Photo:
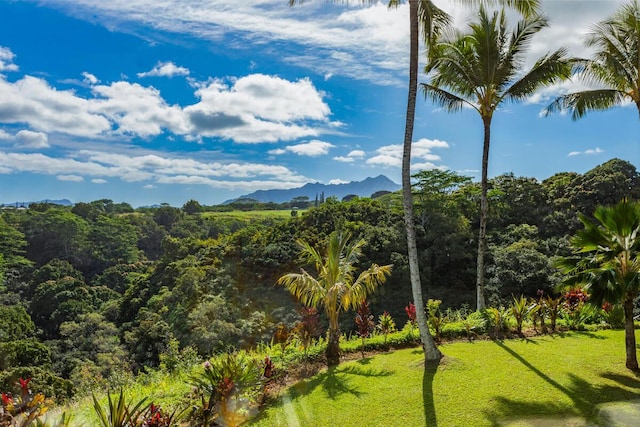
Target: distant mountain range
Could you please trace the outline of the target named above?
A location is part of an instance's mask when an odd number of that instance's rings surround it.
[[[297,197],[308,197],[310,201],[314,201],[317,195],[319,198],[324,193],[324,198],[335,197],[340,200],[346,196],[351,195],[355,195],[361,197],[370,197],[375,193],[381,191],[389,191],[393,192],[398,190],[402,187],[383,175],[380,175],[374,178],[369,177],[362,181],[357,181],[341,184],[308,183],[301,187],[289,189],[259,190],[250,194],[244,195],[238,198],[225,201],[223,204],[228,204],[243,199],[251,199],[263,203],[286,203]]]
[[[71,206],[74,204],[67,199],[55,200],[48,199],[46,200],[23,202],[1,203],[0,207],[17,207],[15,208],[23,207],[28,208],[30,204],[35,203],[47,203],[65,206]]]

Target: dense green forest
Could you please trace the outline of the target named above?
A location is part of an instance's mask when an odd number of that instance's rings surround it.
[[[18,378],[32,378],[33,387],[61,401],[95,387],[117,384],[142,370],[158,366],[166,352],[190,349],[204,356],[230,348],[249,348],[271,339],[279,324],[292,325],[300,319],[300,307],[285,289],[274,286],[280,275],[297,270],[298,238],[315,245],[335,230],[343,230],[367,241],[361,265],[394,265],[390,278],[370,300],[371,311],[376,317],[384,311],[400,320],[411,297],[401,197],[398,192],[374,198],[327,199],[286,215],[219,215],[230,207],[206,207],[193,200],[180,207],[133,208],[129,204],[100,200],[68,207],[39,203],[26,209],[4,208],[0,215],[0,389],[11,388]],[[583,174],[562,172],[543,181],[507,174],[490,179],[489,258],[487,266],[487,296],[489,305],[497,306],[517,295],[535,296],[540,290],[552,295],[560,276],[550,263],[554,256],[569,254],[567,238],[581,227],[577,213],[591,214],[597,205],[613,205],[625,197],[640,200],[640,174],[632,164],[615,158]],[[415,175],[414,200],[424,297],[442,300],[442,307],[474,306],[480,185],[452,172],[429,170]],[[353,318],[341,322],[347,333],[354,330]],[[238,209],[278,208],[246,203]]]

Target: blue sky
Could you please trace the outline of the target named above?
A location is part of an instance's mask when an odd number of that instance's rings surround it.
[[[308,182],[340,183],[383,174],[400,183],[401,144],[404,130],[408,50],[407,6],[389,11],[383,3],[368,5],[309,1],[290,9],[286,0],[231,2],[227,0],[59,0],[21,1],[1,0],[0,13],[0,202],[67,198],[74,202],[106,198],[138,206],[166,202],[178,207],[191,198],[211,205],[261,189],[300,187]],[[640,122],[634,106],[619,107],[575,122],[563,114],[542,118],[539,113],[557,93],[586,87],[578,80],[547,89],[521,105],[505,105],[494,117],[489,171],[490,177],[508,172],[542,180],[560,171],[584,172],[616,156],[640,166]],[[447,168],[478,179],[481,159],[482,125],[475,111],[447,114],[419,97],[414,136],[413,171],[434,167]],[[564,45],[575,56],[589,56],[580,38],[590,25],[614,12],[621,1],[542,0],[551,25],[534,39],[529,64],[546,52]],[[453,15],[461,29],[467,24],[469,11],[447,0],[436,3]]]

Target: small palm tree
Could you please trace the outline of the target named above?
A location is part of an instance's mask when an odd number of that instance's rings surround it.
[[[577,232],[571,243],[576,255],[558,259],[556,264],[567,276],[563,284],[573,288],[582,286],[590,291],[590,302],[600,308],[605,302],[613,304],[622,303],[624,308],[625,324],[626,367],[633,370],[638,370],[633,314],[634,300],[640,292],[640,203],[624,200],[612,207],[598,206],[594,214],[597,223],[583,215],[579,217],[585,228]]]
[[[340,334],[339,317],[341,312],[357,308],[360,303],[380,285],[385,282],[392,269],[392,265],[380,266],[373,264],[366,270],[355,276],[357,262],[362,252],[362,248],[366,242],[362,239],[352,242],[350,234],[334,232],[329,237],[325,248],[320,252],[303,240],[298,241],[301,248],[300,259],[303,263],[310,265],[316,270],[312,273],[303,269],[298,273],[288,273],[278,279],[277,284],[285,286],[304,306],[318,308],[323,307],[329,321],[329,337],[326,353],[328,367],[339,365],[339,342]]]
[[[511,34],[507,28],[504,10],[491,15],[482,7],[479,13],[479,21],[470,23],[470,33],[451,32],[432,47],[431,59],[424,71],[432,74],[431,83],[421,85],[426,97],[449,111],[460,111],[465,104],[480,113],[484,128],[484,136],[481,183],[481,205],[477,265],[477,310],[484,309],[484,257],[486,250],[486,232],[488,215],[487,178],[492,116],[502,103],[522,101],[533,94],[541,87],[571,77],[571,61],[565,57],[566,49],[560,49],[539,59],[531,69],[524,73],[522,69],[524,58],[533,36],[549,24],[543,16],[522,19]]]
[[[636,104],[640,115],[640,4],[637,0],[633,0],[623,6],[610,18],[596,24],[586,39],[586,46],[597,49],[592,60],[583,59],[577,62],[581,76],[587,83],[593,83],[601,88],[568,94],[558,97],[545,110],[546,114],[558,111],[571,111],[574,121],[580,118],[590,111],[605,110],[630,101]]]

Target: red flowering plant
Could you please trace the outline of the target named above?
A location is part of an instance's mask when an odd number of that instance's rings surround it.
[[[20,386],[21,396],[14,396],[10,393],[1,393],[1,397],[2,405],[0,409],[0,425],[14,425],[25,426],[30,424],[35,420],[46,413],[51,403],[46,399],[44,394],[40,393],[33,394],[29,387],[30,378],[24,379],[19,377],[19,381],[15,384]]]

